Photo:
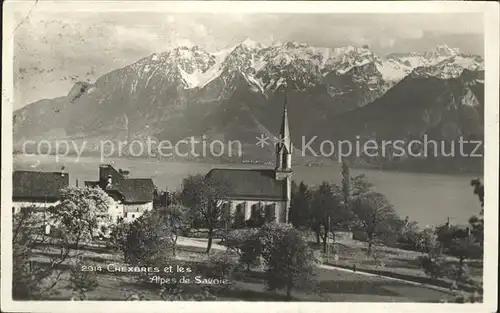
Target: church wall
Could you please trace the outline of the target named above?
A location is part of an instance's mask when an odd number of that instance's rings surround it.
[[[244,221],[248,220],[251,216],[252,206],[262,204],[264,207],[269,205],[276,204],[275,209],[274,216],[276,220],[281,223],[285,223],[285,215],[286,201],[265,201],[236,199],[232,199],[232,200],[228,202],[230,209],[232,215],[236,214],[238,206],[242,207],[244,214]]]

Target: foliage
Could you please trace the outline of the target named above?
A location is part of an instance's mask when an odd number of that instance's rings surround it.
[[[370,256],[376,236],[385,235],[398,231],[394,227],[395,222],[399,219],[393,207],[384,195],[376,192],[371,192],[358,197],[351,206],[355,215],[359,221],[361,227],[364,231],[367,237],[368,244],[367,255]]]
[[[49,211],[51,218],[58,227],[69,235],[71,240],[77,249],[79,242],[91,241],[93,233],[103,225],[109,224],[110,220],[108,213],[109,199],[108,195],[101,188],[77,187],[66,187],[61,190],[61,201],[59,205],[52,207]]]
[[[311,222],[311,209],[312,193],[308,186],[301,181],[298,185],[294,182],[292,182],[292,193],[290,207],[290,222],[297,228],[305,226],[309,227]]]
[[[269,264],[271,255],[274,248],[284,237],[293,227],[291,224],[273,223],[267,223],[261,227],[259,234],[259,238],[261,242],[262,253],[261,254],[266,264]]]
[[[44,231],[45,225],[45,219],[43,213],[35,212],[38,209],[34,207],[26,207],[13,216],[13,236],[12,240],[13,256],[13,298],[16,300],[39,299],[44,295],[50,293],[58,282],[53,276],[56,271],[57,265],[61,264],[67,257],[70,251],[68,244],[61,246],[60,254],[52,257],[47,265],[32,261],[34,254],[34,250],[42,250],[42,252],[48,250],[47,245],[53,242],[63,242],[64,237],[61,239],[46,235]]]
[[[111,230],[110,234],[109,243],[111,247],[112,248],[119,251],[125,251],[126,244],[127,240],[127,238],[130,228],[130,224],[126,222],[122,219],[119,219],[116,224],[111,225]]]
[[[156,211],[151,211],[145,213],[131,224],[127,235],[124,254],[126,262],[133,265],[152,266],[159,266],[172,257],[174,250],[175,243],[173,239],[174,229],[169,225],[165,216]]]
[[[407,218],[403,227],[397,239],[398,243],[403,245],[405,249],[415,250],[419,251],[419,243],[421,239],[421,232],[417,225],[417,222],[410,222]]]
[[[56,207],[51,207],[46,210],[34,207],[23,208],[20,213],[13,215],[13,295],[15,299],[38,299],[55,291],[57,285],[63,272],[60,267],[67,259],[72,249],[78,249],[78,243],[90,239],[94,229],[98,227],[100,221],[106,220],[107,207],[105,202],[107,197],[104,193],[96,189],[68,187],[62,190],[62,203]],[[33,260],[35,252],[49,255],[48,260],[40,261]],[[58,254],[53,253],[54,248],[60,249]],[[50,233],[46,232],[48,225],[50,225]]]
[[[427,227],[421,232],[418,235],[416,246],[419,251],[428,255],[433,256],[441,253],[440,245],[436,231],[431,228]]]
[[[235,268],[236,262],[229,252],[219,252],[211,254],[209,257],[208,266],[212,269],[210,274],[216,277],[228,277],[232,272]]]
[[[254,236],[254,235],[258,233],[259,229],[236,229],[234,230],[230,230],[225,232],[223,236],[223,240],[225,245],[231,250],[235,252],[241,256],[244,243],[250,238]]]
[[[74,299],[84,300],[87,298],[86,293],[90,291],[94,290],[98,287],[98,283],[97,276],[95,271],[85,271],[81,269],[86,266],[91,262],[82,257],[77,257],[72,263],[70,271],[69,283],[71,288],[76,294]]]
[[[482,208],[483,206],[484,208],[484,186],[482,182],[481,182],[479,178],[474,178],[476,179],[471,180],[471,186],[475,187],[474,188],[474,195],[475,193],[478,197]]]
[[[157,209],[158,215],[161,215],[161,220],[165,222],[168,228],[172,231],[171,236],[172,242],[173,254],[175,257],[176,253],[177,241],[179,236],[186,231],[190,229],[190,213],[188,209],[184,206],[180,204],[176,204],[166,207],[162,207]]]
[[[241,264],[245,265],[247,270],[250,270],[250,266],[259,266],[261,262],[260,263],[260,259],[262,252],[262,243],[257,232],[248,238],[244,241],[241,247],[241,252],[239,260]]]
[[[429,276],[434,279],[444,277],[446,273],[445,269],[445,265],[444,258],[440,255],[426,255],[422,256],[419,256],[418,258],[425,273]]]
[[[323,251],[326,252],[327,239],[329,235],[333,230],[341,228],[348,228],[353,217],[350,210],[346,206],[342,205],[342,198],[340,189],[336,185],[332,185],[326,182],[322,182],[314,192],[311,206],[313,223],[315,232],[320,234],[323,244]]]
[[[181,194],[182,203],[191,209],[191,215],[195,218],[202,218],[208,229],[208,234],[207,253],[209,253],[211,248],[213,237],[213,230],[219,226],[222,222],[222,217],[224,214],[224,201],[222,201],[231,190],[231,185],[226,181],[212,177],[205,177],[201,175],[191,175],[184,179],[183,184],[183,188]]]
[[[275,241],[271,247],[269,255],[267,258],[267,267],[266,274],[267,284],[270,290],[281,289],[285,289],[287,294],[287,298],[291,299],[291,293],[294,288],[305,286],[310,282],[313,275],[313,270],[315,259],[312,251],[299,231],[293,228],[281,229],[283,232],[279,241]]]

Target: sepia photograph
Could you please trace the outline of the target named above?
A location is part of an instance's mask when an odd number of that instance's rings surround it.
[[[4,6],[2,113],[2,252],[2,312],[64,312],[68,310],[126,312],[171,309],[245,311],[265,310],[304,311],[358,310],[495,312],[497,303],[498,229],[499,3],[431,2],[219,2],[71,1],[62,3],[42,1],[8,1]]]

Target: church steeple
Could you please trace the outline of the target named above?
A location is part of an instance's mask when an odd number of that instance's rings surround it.
[[[281,142],[283,143],[283,147],[287,153],[291,154],[292,150],[291,145],[290,130],[289,132],[288,114],[287,110],[286,97],[285,100],[284,109],[282,123],[280,134],[280,140],[284,140]]]
[[[283,112],[282,123],[280,131],[278,138],[278,142],[276,145],[276,171],[291,171],[291,162],[292,146],[289,127],[288,118],[288,113],[286,101],[286,97]]]
[[[286,224],[288,221],[289,210],[291,199],[291,185],[293,172],[291,168],[292,158],[292,144],[290,134],[288,119],[288,113],[287,109],[286,96],[285,99],[282,122],[279,136],[279,140],[276,146],[276,158],[275,179],[284,182],[284,197],[282,205],[283,211],[283,219]]]

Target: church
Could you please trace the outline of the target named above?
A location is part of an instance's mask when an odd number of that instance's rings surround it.
[[[232,191],[221,200],[225,201],[226,208],[234,218],[234,222],[232,226],[237,228],[242,226],[258,212],[264,213],[265,222],[270,222],[287,223],[288,219],[291,197],[292,170],[291,166],[292,158],[292,146],[289,128],[287,108],[285,103],[281,127],[275,152],[276,156],[276,163],[274,169],[223,169],[219,168],[213,169],[207,174],[207,179],[209,177],[228,182],[232,187]]]

